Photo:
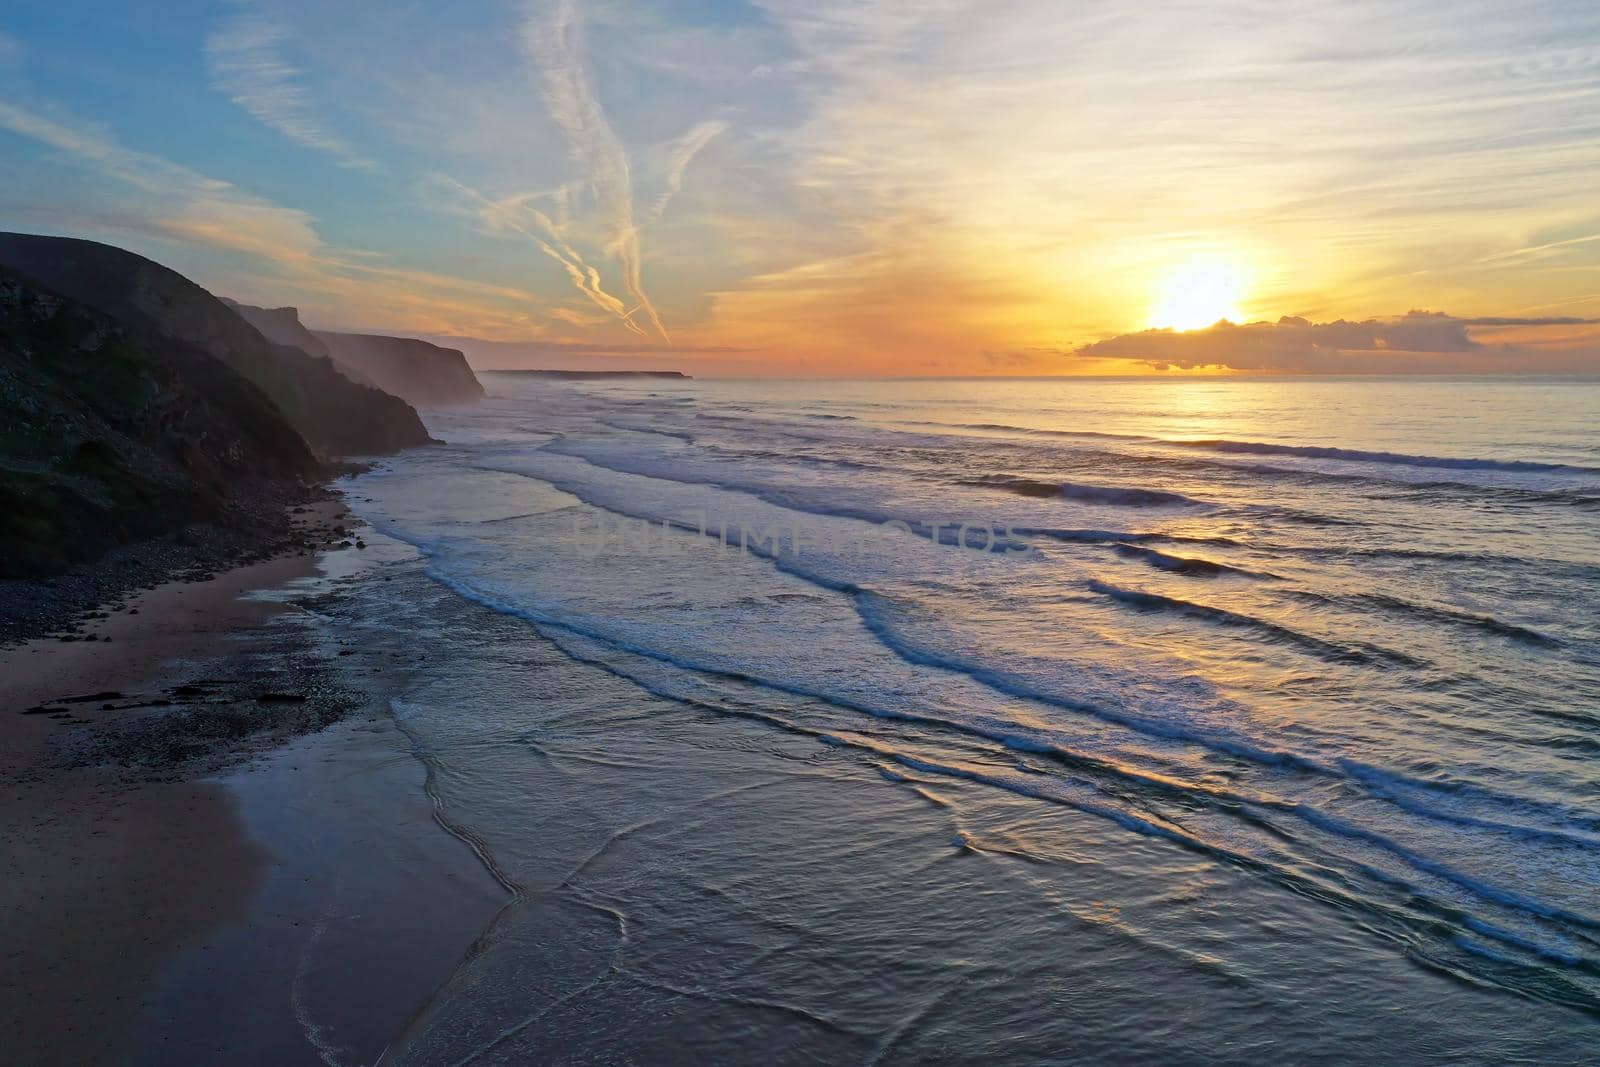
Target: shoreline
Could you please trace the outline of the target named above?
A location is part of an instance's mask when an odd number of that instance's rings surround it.
[[[129,602],[167,585],[197,585],[241,569],[298,559],[310,567],[315,553],[348,534],[340,520],[349,510],[340,496],[325,484],[307,485],[274,499],[256,498],[247,505],[254,513],[253,526],[242,528],[216,523],[201,523],[167,537],[117,546],[96,560],[48,577],[13,577],[0,580],[0,654],[43,638],[67,643],[99,639],[96,624],[132,606]]]
[[[0,745],[0,765],[10,783],[0,798],[0,835],[14,842],[0,886],[0,906],[12,919],[0,1016],[0,1035],[24,1061],[104,1062],[114,1054],[117,1035],[131,1027],[141,989],[166,953],[202,936],[206,928],[242,914],[266,858],[248,839],[227,789],[192,777],[163,782],[118,768],[57,766],[52,744],[73,729],[118,722],[121,712],[102,710],[99,703],[73,705],[70,717],[21,713],[66,695],[167,691],[189,681],[173,664],[223,651],[227,632],[258,626],[279,607],[240,599],[245,592],[313,572],[309,556],[242,566],[204,582],[171,581],[130,598],[127,611],[93,622],[96,633],[112,637],[110,644],[37,638],[0,653],[9,714]],[[182,880],[169,880],[173,869],[186,871]]]
[[[327,595],[329,563],[339,554],[363,565],[353,548],[244,563],[200,581],[173,580],[133,593],[110,611],[93,610],[82,623],[97,640],[41,637],[0,649],[9,724],[0,737],[0,836],[10,841],[0,892],[8,929],[0,991],[0,1038],[13,1062],[156,1062],[181,1050],[192,1061],[234,1042],[229,1061],[331,1063],[319,1034],[346,1034],[367,1063],[386,1012],[336,986],[308,993],[306,932],[314,929],[349,988],[384,987],[403,1001],[431,994],[502,901],[467,849],[436,826],[421,786],[422,772],[387,715],[386,688],[393,670],[363,663],[360,647],[328,650],[334,634],[296,608],[300,594]],[[453,912],[437,914],[402,974],[372,982],[366,972],[380,945],[407,925],[416,881],[434,879]],[[309,508],[311,524],[353,520],[337,492]],[[358,913],[329,936],[327,908]]]

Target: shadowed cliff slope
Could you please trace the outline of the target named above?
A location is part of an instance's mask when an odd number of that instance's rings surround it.
[[[223,302],[258,330],[264,337],[278,344],[292,345],[316,357],[333,359],[328,347],[320,338],[301,323],[295,307],[266,308],[240,303],[226,297],[219,297]],[[375,388],[382,388],[375,381],[351,367],[334,360],[337,370],[352,381]]]
[[[0,261],[66,297],[105,313],[126,328],[132,340],[155,348],[170,340],[182,341],[212,355],[258,386],[313,447],[326,454],[378,454],[427,443],[431,440],[416,412],[402,399],[349,380],[329,361],[290,345],[274,343],[206,290],[166,267],[122,249],[86,240],[0,233]]]
[[[252,325],[267,339],[279,344],[292,345],[311,355],[322,358],[332,358],[327,345],[300,321],[297,308],[291,307],[267,308],[244,304],[227,297],[218,297],[222,302]]]
[[[175,533],[197,522],[260,526],[262,497],[295,496],[322,469],[309,446],[260,388],[198,347],[175,339],[148,346],[109,317],[60,296],[31,279],[0,266],[0,579],[49,574],[92,559],[114,546]]]

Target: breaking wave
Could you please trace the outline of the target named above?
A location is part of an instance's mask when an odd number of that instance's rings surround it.
[[[1291,445],[1221,439],[1204,440],[1178,440],[1165,443],[1220,452],[1254,455],[1285,455],[1312,458],[1430,468],[1522,472],[1550,472],[1600,474],[1600,468],[1534,461],[1429,456],[1382,451],[1369,451],[1331,447]]]
[[[1179,493],[1151,489],[1066,482],[1055,482],[1010,475],[994,475],[965,480],[962,484],[976,487],[997,488],[1023,496],[1038,498],[1060,497],[1084,502],[1135,507],[1166,506],[1192,506],[1200,503]]]

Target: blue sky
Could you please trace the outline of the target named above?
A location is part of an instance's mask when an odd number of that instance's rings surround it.
[[[1600,338],[1592,324],[1535,321],[1600,316],[1600,5],[1569,3],[1435,5],[1385,0],[1213,4],[936,0],[530,0],[442,4],[266,0],[13,3],[0,14],[0,226],[105,239],[162,260],[218,292],[256,303],[296,304],[313,324],[529,342],[543,351],[670,354],[675,362],[741,371],[967,373],[1148,368],[1143,342],[1102,343],[1157,327],[1199,328],[1215,318],[1397,321],[1413,309],[1529,322],[1470,328],[1446,369],[1493,369],[1493,350],[1532,369],[1589,369]],[[1295,367],[1339,369],[1339,349],[1305,351],[1306,337],[1388,336],[1381,330],[1308,332],[1297,327],[1267,334],[1292,339]],[[1162,365],[1203,365],[1220,351],[1195,339],[1194,356]]]

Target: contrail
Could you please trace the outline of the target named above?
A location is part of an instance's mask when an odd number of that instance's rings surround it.
[[[1521,248],[1484,257],[1476,262],[1487,263],[1533,256],[1553,250],[1600,241],[1600,234],[1593,234]]]
[[[479,192],[448,176],[440,175],[439,180],[477,203],[481,216],[493,225],[516,232],[530,239],[544,252],[560,264],[576,288],[601,309],[619,318],[629,330],[641,336],[648,336],[632,319],[638,308],[629,310],[620,299],[604,290],[598,271],[583,260],[580,254],[562,239],[553,221],[543,212],[524,202],[509,203],[492,201]],[[526,215],[538,229],[531,228],[516,215]]]
[[[550,18],[542,17],[544,3],[529,3],[521,34],[524,51],[540,72],[543,98],[554,121],[561,129],[575,158],[582,166],[595,194],[598,208],[612,235],[608,250],[614,252],[621,263],[625,287],[660,336],[671,343],[658,314],[643,287],[639,238],[634,218],[632,181],[627,155],[598,102],[583,66],[581,50],[581,23],[573,0],[557,0]]]
[[[665,189],[655,202],[651,215],[652,220],[661,218],[670,202],[681,189],[687,167],[703,148],[712,140],[727,130],[728,123],[721,120],[706,120],[695,125],[674,145],[669,161]]]

